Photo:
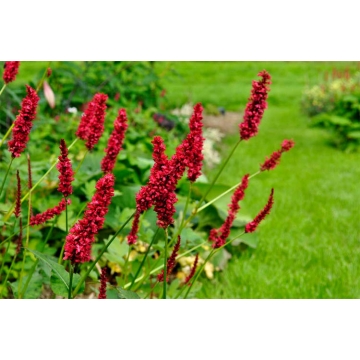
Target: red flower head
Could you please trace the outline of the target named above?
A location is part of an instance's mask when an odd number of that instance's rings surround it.
[[[258,127],[262,118],[264,111],[267,107],[267,103],[266,102],[268,94],[271,77],[266,71],[262,71],[257,75],[263,78],[259,81],[253,81],[252,86],[251,95],[248,103],[245,110],[243,121],[239,126],[240,130],[240,136],[242,140],[247,140],[254,136],[258,133]]]
[[[266,159],[264,163],[260,166],[260,170],[262,171],[274,169],[280,162],[281,157],[282,153],[288,151],[294,146],[294,142],[291,140],[284,140],[282,144],[282,146],[280,150],[273,152],[269,159],[267,156]]]
[[[92,101],[88,104],[86,109],[81,119],[76,135],[81,139],[86,141],[86,147],[90,150],[92,150],[99,140],[104,130],[104,122],[105,118],[106,102],[108,98],[107,94],[97,93],[94,97]]]
[[[57,215],[60,215],[66,208],[66,202],[68,205],[71,204],[70,198],[65,201],[64,197],[58,205],[50,209],[49,209],[42,213],[40,213],[34,216],[31,216],[30,221],[30,226],[39,225],[53,218]]]
[[[7,84],[15,80],[16,76],[18,73],[18,71],[20,63],[19,61],[7,61],[9,62],[5,62],[4,68],[3,79],[6,84]]]
[[[91,248],[92,244],[95,240],[95,236],[103,226],[109,205],[114,194],[114,185],[115,179],[113,174],[109,173],[100,178],[96,184],[96,191],[90,202],[88,204],[83,219],[79,220],[70,230],[66,238],[65,253],[64,260],[71,260],[72,263],[82,263],[90,261],[91,257]]]
[[[194,263],[191,269],[189,274],[186,278],[184,282],[184,285],[189,284],[187,285],[191,286],[190,280],[192,279],[195,273],[198,261],[199,255],[197,252],[194,262]]]
[[[59,184],[58,191],[62,193],[65,198],[72,194],[73,189],[72,188],[72,182],[74,179],[74,172],[72,168],[71,162],[68,157],[68,150],[64,139],[60,139],[60,145],[61,155],[58,157],[59,161],[56,166],[59,172]]]
[[[125,109],[120,109],[117,117],[114,123],[114,129],[108,141],[108,145],[105,150],[106,154],[101,163],[101,168],[104,173],[111,172],[115,165],[117,156],[121,150],[125,135],[126,130],[128,126],[127,121],[126,113]]]
[[[181,240],[180,236],[178,236],[178,239],[175,245],[171,255],[168,259],[167,262],[167,281],[169,281],[169,274],[171,273],[175,266],[176,262],[176,258],[178,254],[178,252],[180,248],[180,244]],[[158,281],[160,282],[164,280],[164,270],[162,270],[160,274],[157,277]]]
[[[25,148],[29,140],[29,136],[33,123],[32,123],[36,116],[36,109],[39,99],[39,97],[34,89],[27,85],[26,84],[27,92],[27,96],[23,99],[21,107],[19,114],[14,123],[14,126],[12,130],[12,134],[13,138],[8,143],[8,148],[11,153],[13,158],[19,157]]]
[[[249,223],[245,226],[245,232],[247,233],[254,232],[261,221],[269,214],[274,202],[273,199],[274,188],[273,190],[272,188],[268,201],[263,210],[261,210],[254,220]]]
[[[100,283],[100,289],[98,297],[98,299],[106,299],[106,283],[107,281],[106,268],[103,268],[101,272]]]
[[[211,229],[209,239],[214,242],[213,244],[213,248],[218,248],[222,246],[226,243],[226,240],[230,234],[231,227],[236,217],[236,215],[240,207],[238,203],[243,199],[245,195],[245,191],[248,185],[249,174],[246,174],[243,178],[241,183],[236,189],[232,197],[231,202],[229,205],[229,210],[228,215],[223,224],[219,229]]]
[[[17,169],[17,175],[16,173],[17,179],[17,187],[16,200],[16,204],[14,212],[15,216],[16,217],[18,218],[20,216],[21,212],[21,186],[19,172]]]

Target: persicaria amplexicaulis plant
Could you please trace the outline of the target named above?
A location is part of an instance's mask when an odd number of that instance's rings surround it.
[[[145,296],[168,298],[168,283],[177,277],[172,275],[178,267],[180,258],[189,255],[193,259],[179,282],[177,297],[186,298],[207,264],[214,255],[237,238],[230,237],[242,201],[250,201],[246,197],[246,190],[251,184],[251,178],[278,166],[283,153],[289,151],[294,145],[293,140],[284,140],[279,149],[266,158],[254,174],[239,174],[240,182],[214,199],[209,199],[208,195],[231,156],[236,156],[236,145],[212,181],[207,184],[207,190],[199,196],[192,198],[203,170],[203,106],[198,102],[194,107],[189,121],[187,133],[180,139],[172,155],[166,155],[167,138],[157,135],[152,138],[152,164],[148,177],[141,184],[135,196],[135,208],[126,220],[109,212],[117,187],[123,180],[117,171],[118,155],[124,147],[127,151],[132,144],[126,142],[127,133],[133,125],[132,115],[123,108],[118,110],[112,131],[107,141],[99,141],[104,134],[108,94],[96,93],[87,105],[83,114],[76,125],[77,129],[73,136],[78,138],[68,147],[64,139],[60,139],[60,152],[55,157],[56,161],[44,176],[32,185],[30,157],[28,153],[28,191],[21,197],[20,171],[16,169],[17,189],[14,203],[3,219],[8,220],[13,212],[19,229],[14,234],[17,246],[15,256],[19,256],[21,248],[25,249],[23,258],[30,252],[52,269],[52,279],[62,282],[69,298],[77,296],[82,290],[89,277],[100,279],[98,299],[105,299],[115,288],[120,298],[140,289],[144,282],[148,285],[149,293]],[[271,77],[265,70],[257,74],[262,78],[252,83],[251,94],[245,110],[243,119],[239,126],[239,142],[250,139],[258,134],[267,103]],[[40,98],[35,90],[27,85],[27,94],[12,128],[12,137],[7,143],[11,156],[11,162],[26,150],[31,130]],[[207,231],[200,244],[188,246],[187,230],[197,232],[198,219],[193,221],[203,210],[231,191],[232,195],[225,220]],[[75,196],[80,190],[74,182],[87,152],[93,155],[96,144],[103,157],[97,160],[99,172],[89,178],[86,183],[87,190],[95,185],[95,192],[79,213],[74,215]],[[59,171],[58,182],[54,181],[50,191],[62,196],[58,204],[36,215],[32,215],[32,202],[42,197],[46,203],[46,196],[37,191],[37,187],[54,166]],[[271,190],[267,203],[254,219],[245,225],[242,235],[256,231],[260,223],[270,214],[274,201],[274,189]],[[35,250],[28,247],[28,240],[31,235],[30,227],[41,224],[40,231],[47,231],[46,242]],[[60,241],[58,236],[62,236],[60,254],[56,252],[57,263],[43,251],[48,242]],[[180,181],[188,183],[189,192],[184,208],[177,214]],[[120,258],[124,261],[114,265],[114,260],[124,248],[112,250],[112,260],[108,264],[107,251],[114,241],[127,248],[127,254]],[[35,266],[25,278],[22,270],[19,279],[19,298],[25,294],[30,282],[23,279],[30,279],[35,270]],[[71,154],[71,148],[78,139],[84,140],[86,149],[84,156]],[[152,207],[156,216],[156,231],[152,236],[151,242],[146,238],[155,226],[150,228],[148,214]],[[110,271],[117,265],[120,273],[124,273],[121,287],[113,285],[115,281]],[[17,71],[16,64],[5,67],[7,83],[14,80]],[[139,256],[138,247],[143,246],[141,261],[137,263],[136,271],[128,270],[134,257]],[[28,199],[28,218],[21,216],[21,203]],[[53,232],[60,217],[63,224],[60,231]],[[27,240],[22,247],[23,221]],[[80,161],[74,172],[72,161]],[[49,67],[43,77],[52,75]],[[203,258],[203,249],[207,249],[207,258]],[[105,224],[108,218],[112,228]],[[112,230],[118,221],[118,230]],[[63,276],[66,270],[68,276]],[[85,146],[79,142],[78,146]]]

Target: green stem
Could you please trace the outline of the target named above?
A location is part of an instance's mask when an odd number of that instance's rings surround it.
[[[36,88],[36,92],[38,92],[40,89],[43,83],[47,73],[47,69],[50,67],[51,63],[51,61],[49,61],[48,65],[43,74],[43,75]]]
[[[167,281],[167,262],[168,244],[168,230],[166,227],[165,232],[165,239],[164,258],[164,268],[163,287],[163,293],[162,298],[165,299],[166,299]]]
[[[124,267],[125,274],[124,283],[126,283],[127,279],[128,272],[127,271],[127,266],[129,259],[131,251],[131,245],[129,245],[127,257],[126,256]]]
[[[4,84],[0,91],[0,97],[6,87],[7,85],[5,82]]]
[[[4,142],[7,138],[11,132],[15,124],[15,121],[14,121],[7,131],[3,138],[0,141],[0,148]]]
[[[28,277],[23,289],[21,292],[20,298],[23,298],[24,294],[25,294],[30,281],[34,272],[39,261],[39,259],[36,259],[31,269],[30,269]],[[56,216],[53,221],[51,228],[50,228],[46,238],[45,239],[43,243],[41,250],[42,251],[44,250],[48,240],[50,237],[57,220],[58,216]]]
[[[78,284],[74,290],[73,293],[73,297],[75,297],[79,290],[82,284],[83,284],[90,273],[102,256],[112,242],[117,236],[124,228],[127,224],[133,217],[135,215],[135,211],[123,224],[117,231],[109,241],[105,244],[103,248],[95,260],[90,266],[87,271],[81,278]]]
[[[21,203],[27,199],[29,195],[42,181],[51,171],[56,165],[57,164],[59,160],[57,159],[51,166],[47,171],[29,191],[25,194],[21,200]],[[13,212],[14,211],[15,203],[15,201],[7,213],[4,217],[4,221],[7,221]],[[78,141],[78,138],[77,138],[72,142],[73,143],[69,145],[68,150]]]
[[[11,160],[9,164],[4,178],[2,184],[0,192],[0,199],[1,197],[1,196],[5,183],[11,167],[12,163],[14,159],[15,158],[11,158]],[[5,222],[5,219],[4,220]]]
[[[10,273],[15,262],[17,256],[16,253],[13,259],[7,274],[5,279],[3,283],[2,282],[2,286],[0,296],[2,296],[2,293],[5,286],[6,288],[6,284]]]
[[[68,299],[71,299],[72,289],[73,274],[74,270],[73,266],[70,261],[69,265],[70,267],[70,277],[69,284]]]
[[[66,234],[68,234],[68,206],[66,197],[64,197],[65,201],[65,218],[66,230]],[[65,240],[64,242],[61,251],[58,261],[58,262],[60,265],[62,264],[64,251],[65,245]]]
[[[85,151],[84,155],[80,161],[80,162],[77,167],[75,171],[74,172],[74,177],[79,170],[85,158],[88,153],[88,150],[86,150],[86,153]]]
[[[239,186],[242,182],[239,182],[239,183],[233,186],[215,198],[205,204],[199,208],[197,209],[197,213],[198,213],[203,210],[207,207],[221,198],[231,192]],[[248,177],[250,179],[257,175],[261,173],[261,171],[258,171],[255,173]]]
[[[129,289],[130,291],[135,282],[143,266],[150,251],[151,247],[152,246],[157,234],[158,234],[159,229],[158,227],[153,237],[152,238],[151,242],[146,252],[138,269],[129,287]]]

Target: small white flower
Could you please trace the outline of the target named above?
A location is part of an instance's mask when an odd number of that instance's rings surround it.
[[[67,109],[68,113],[76,114],[78,110],[77,109],[76,107],[71,107]]]

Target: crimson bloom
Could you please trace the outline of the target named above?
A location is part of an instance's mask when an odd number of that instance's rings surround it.
[[[82,140],[87,141],[86,146],[88,150],[92,150],[99,140],[104,130],[104,125],[106,106],[106,102],[108,98],[107,94],[98,93],[94,96],[92,101],[88,103],[80,122],[76,135]]]
[[[60,146],[61,155],[58,157],[59,161],[56,166],[59,172],[59,184],[58,191],[62,193],[65,198],[72,194],[73,189],[72,188],[72,182],[74,179],[74,172],[72,169],[71,161],[68,157],[68,151],[65,140],[61,138],[60,142]]]
[[[147,210],[154,205],[154,210],[157,214],[157,225],[164,229],[174,222],[173,216],[176,210],[175,205],[177,198],[175,193],[177,184],[188,167],[188,177],[191,182],[195,181],[201,173],[202,162],[203,158],[202,153],[204,139],[202,136],[202,108],[201,104],[194,105],[194,111],[189,123],[190,132],[181,144],[177,147],[174,155],[169,160],[165,153],[165,147],[163,139],[159,136],[155,136],[152,142],[154,146],[153,151],[154,164],[151,170],[148,183],[142,187],[136,196],[136,207],[137,211],[133,223],[132,229],[128,238],[128,243],[135,243],[139,219],[140,214]]]
[[[178,254],[178,252],[180,248],[180,243],[181,239],[179,235],[178,238],[171,255],[168,259],[167,262],[167,281],[169,281],[169,274],[171,273],[175,266],[176,262],[176,258]],[[157,277],[158,281],[160,282],[164,280],[164,270],[162,270],[160,274]]]
[[[79,220],[70,230],[66,238],[64,260],[69,260],[73,263],[82,263],[90,261],[91,257],[91,248],[92,244],[95,240],[95,236],[103,226],[109,205],[114,194],[114,185],[115,179],[113,174],[109,173],[99,179],[95,186],[96,191],[86,208],[83,219]]]
[[[245,195],[245,191],[248,185],[249,174],[246,174],[243,178],[241,183],[236,189],[232,197],[231,202],[228,207],[229,207],[228,215],[223,224],[219,229],[211,229],[209,239],[214,242],[213,244],[213,248],[218,248],[225,245],[227,239],[230,234],[231,227],[236,217],[236,215],[240,207],[238,203],[243,199]]]
[[[294,141],[290,140],[284,140],[281,147],[278,151],[273,152],[271,156],[268,158],[267,156],[265,162],[260,166],[260,170],[262,171],[274,169],[280,162],[281,157],[282,153],[288,151],[295,145]]]
[[[99,292],[98,299],[106,299],[106,283],[107,281],[106,268],[102,268],[100,279],[100,290]]]
[[[189,274],[186,278],[184,282],[184,285],[189,284],[187,285],[191,286],[190,280],[192,279],[195,273],[198,261],[199,255],[197,252],[194,262],[194,263],[191,269]]]
[[[16,76],[18,73],[18,71],[20,63],[19,61],[7,61],[9,62],[5,62],[4,68],[3,79],[6,84],[7,84],[15,80]]]
[[[108,145],[105,150],[106,154],[101,163],[101,168],[104,173],[111,172],[115,165],[117,156],[122,148],[126,130],[128,126],[127,121],[126,113],[125,109],[120,109],[117,117],[114,123],[114,129],[108,141]]]
[[[45,212],[30,217],[30,226],[39,225],[53,218],[57,215],[60,215],[66,208],[66,204],[70,205],[71,203],[70,199],[65,200],[64,198],[63,198],[58,205],[45,211]]]
[[[265,70],[257,74],[263,78],[259,81],[253,81],[252,86],[251,95],[247,104],[243,118],[243,122],[239,125],[240,131],[240,138],[243,140],[247,140],[254,136],[258,133],[258,127],[262,118],[264,111],[267,107],[267,98],[269,89],[268,85],[272,84],[271,83],[271,77]]]
[[[249,223],[245,226],[245,232],[248,233],[254,232],[261,221],[269,214],[274,202],[273,198],[274,190],[275,189],[272,189],[267,203],[265,206],[259,213],[255,218],[254,220]]]
[[[21,108],[17,117],[14,123],[14,126],[12,130],[12,139],[8,143],[8,150],[12,153],[12,158],[19,157],[26,147],[29,137],[30,132],[33,125],[33,121],[36,116],[36,109],[40,98],[39,97],[34,89],[27,85],[26,86],[27,91],[27,95],[22,101]]]

